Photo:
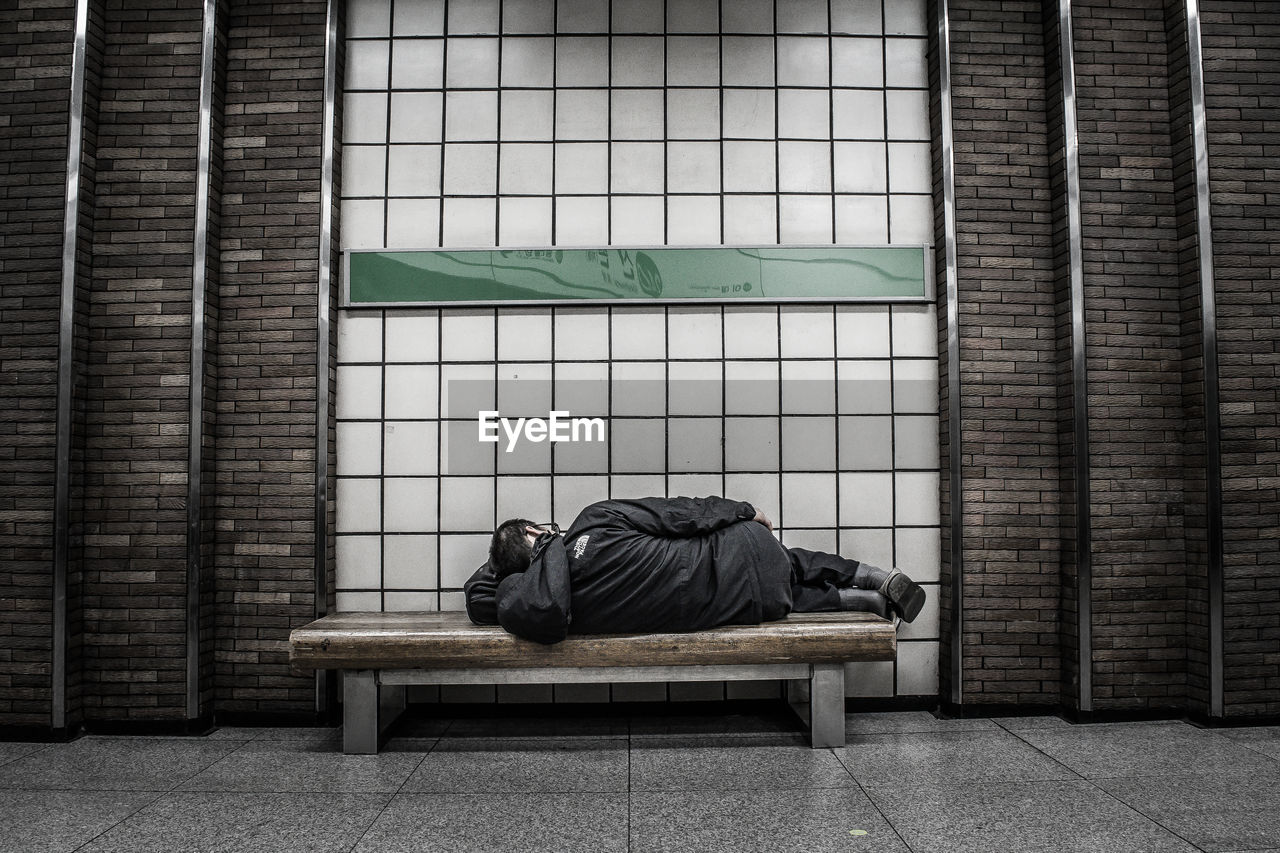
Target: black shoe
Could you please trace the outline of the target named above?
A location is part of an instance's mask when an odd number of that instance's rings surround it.
[[[887,619],[892,619],[892,606],[887,598],[878,591],[853,588],[840,588],[838,591],[841,609],[845,611],[864,612],[873,613]]]
[[[919,615],[926,598],[924,589],[899,570],[894,568],[881,584],[879,590],[889,601],[904,621],[910,623]]]

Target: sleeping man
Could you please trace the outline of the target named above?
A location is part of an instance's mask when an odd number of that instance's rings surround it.
[[[728,624],[752,624],[784,618],[789,612],[861,611],[913,621],[926,600],[924,590],[904,574],[830,554],[782,546],[772,534],[772,522],[749,503],[717,497],[695,498],[680,497],[601,501],[585,508],[563,536],[557,526],[513,518],[501,524],[493,535],[489,559],[465,584],[467,612],[476,624],[498,624],[513,634],[543,643],[555,643],[570,634],[681,632]]]

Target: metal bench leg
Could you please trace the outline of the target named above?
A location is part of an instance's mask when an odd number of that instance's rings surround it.
[[[346,670],[343,676],[343,751],[347,754],[376,754],[378,750],[379,728],[379,690],[374,670]]]
[[[810,727],[812,748],[838,747],[845,745],[845,718],[844,714],[845,690],[844,664],[812,664],[810,680]]]

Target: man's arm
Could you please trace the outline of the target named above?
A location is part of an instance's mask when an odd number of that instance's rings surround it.
[[[486,562],[464,583],[464,591],[467,613],[473,623],[481,625],[498,625],[496,598],[498,579],[490,564]]]
[[[535,543],[533,556],[528,570],[509,575],[498,583],[496,598],[497,603],[496,614],[497,622],[510,633],[545,644],[555,643],[565,638],[570,622],[570,580],[564,544],[559,536],[546,533]]]
[[[736,523],[756,519],[758,514],[750,503],[713,496],[702,498],[677,497],[673,498],[646,498],[603,501],[586,508],[574,523],[574,528],[579,528],[612,523],[657,536],[686,538],[703,535]]]

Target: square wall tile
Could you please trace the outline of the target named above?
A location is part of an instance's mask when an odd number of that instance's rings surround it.
[[[931,583],[940,581],[941,530],[934,528],[900,528],[894,531],[896,546],[896,564],[919,583]]]
[[[609,313],[607,307],[589,308],[556,308],[554,314],[555,358],[559,360],[588,360],[607,359],[609,355]]]
[[[827,553],[837,553],[837,538],[836,531],[831,529],[803,529],[791,528],[781,532],[781,537],[786,548],[800,548]]]
[[[383,481],[384,508],[382,529],[387,532],[432,532],[437,530],[437,480],[433,478],[391,478]]]
[[[840,417],[839,430],[839,449],[840,469],[846,471],[892,471],[894,461],[893,444],[893,419],[889,416]]]
[[[723,67],[723,84],[727,86],[746,86],[771,87],[775,85],[775,39],[767,36],[725,36],[722,41]]]
[[[894,661],[880,661],[878,662],[845,663],[846,696],[864,698],[885,698],[894,696]]]
[[[894,410],[898,413],[916,413],[933,414],[938,412],[938,362],[932,359],[927,360],[900,360],[893,363],[893,378]]]
[[[817,307],[785,305],[780,308],[780,327],[781,357],[786,358],[828,358],[834,355],[834,313],[830,307]]]
[[[841,530],[840,535],[840,554],[848,558],[882,567],[889,567],[895,564],[893,547],[894,539],[892,529],[884,528],[874,529],[861,528]]]
[[[337,356],[339,363],[366,362],[380,362],[382,357],[382,315],[378,312],[364,312],[340,311],[338,317],[338,335]]]
[[[773,417],[728,417],[724,421],[725,470],[735,472],[765,471],[778,470],[780,466],[780,424],[778,419]]]
[[[557,193],[606,194],[609,187],[609,147],[607,143],[557,143],[555,147],[555,185]]]
[[[454,143],[445,145],[444,176],[444,191],[451,195],[493,195],[497,187],[497,160],[498,150],[495,144]]]
[[[776,143],[772,141],[729,141],[723,143],[723,163],[724,187],[727,192],[774,192],[777,182],[777,158]],[[776,203],[771,197],[769,207],[769,219],[774,220]]]
[[[505,247],[539,247],[552,244],[552,201],[551,197],[535,198],[522,198],[503,198],[499,200],[499,218],[498,245]]]
[[[442,477],[439,481],[440,529],[448,531],[482,531],[491,530],[495,527],[494,480],[486,477]]]
[[[382,369],[377,366],[338,366],[337,371],[337,385],[335,402],[336,418],[341,419],[361,419],[376,420],[382,416]]]
[[[668,476],[667,496],[687,496],[698,497],[712,495],[723,495],[724,491],[723,475],[719,473],[706,474],[684,473],[673,473]]]
[[[377,612],[381,610],[382,593],[378,592],[348,592],[338,591],[335,595],[335,612]]]
[[[554,481],[553,500],[553,511],[549,516],[567,530],[580,512],[589,505],[609,498],[609,476],[557,476]],[[629,497],[644,496],[654,492],[642,488],[637,491],[614,492],[619,496]]]
[[[725,245],[769,245],[777,243],[777,200],[775,196],[748,196],[736,195],[722,197],[723,221],[722,228]]]
[[[396,10],[393,35],[436,35],[444,33],[444,0],[424,0],[413,4],[398,3]]]
[[[809,87],[829,87],[829,59],[828,52],[829,40],[824,36],[782,36],[777,39],[777,84],[782,87],[792,86]]]
[[[904,142],[888,143],[889,191],[893,193],[915,193],[926,194],[931,191],[931,174],[930,145],[926,143]]]
[[[701,0],[667,0],[666,9],[667,32],[715,33],[719,31],[718,10],[715,5],[706,3]]]
[[[381,537],[375,535],[335,536],[336,588],[340,590],[380,588],[382,583],[381,570]]]
[[[439,92],[396,92],[390,96],[391,116],[389,130],[389,141],[393,143],[437,143],[442,141],[443,121],[443,98]],[[344,127],[351,118],[344,119]]]
[[[386,175],[387,147],[380,145],[349,145],[344,147],[342,154],[342,193],[347,197],[375,196],[380,197],[386,193]]]
[[[553,0],[503,0],[503,30],[508,33],[553,33],[555,29],[555,5]]]
[[[609,0],[557,0],[557,28],[559,32],[605,32],[609,27]]]
[[[497,454],[497,473],[502,474],[549,474],[551,470],[551,444],[546,441],[536,442],[522,439],[513,445],[504,440]]]
[[[659,419],[636,419],[615,417],[610,421],[611,447],[611,459],[610,470],[626,473],[661,473],[667,471],[666,422]]]
[[[481,566],[487,562],[492,533],[466,535],[442,534],[439,538],[441,589],[461,589],[466,580]],[[442,596],[442,607],[445,600]]]
[[[719,418],[673,418],[666,421],[667,443],[667,470],[673,472],[709,472],[723,470],[722,423]]]
[[[464,612],[466,608],[465,603],[465,594],[460,590],[456,591],[443,591],[439,593],[440,609],[444,611]],[[422,689],[430,690],[430,687],[417,688]],[[443,699],[438,699],[437,701],[443,701]]]
[[[889,242],[889,205],[885,196],[866,196],[836,195],[834,202],[836,243],[841,244],[864,245],[882,245]]]
[[[665,243],[665,199],[660,196],[645,197],[614,197],[610,199],[611,243],[617,245],[660,245]]]
[[[815,417],[783,416],[782,421],[782,470],[787,471],[834,471],[836,467],[836,419],[832,417]]]
[[[536,91],[523,91],[503,90],[501,94],[500,134],[503,141],[549,141],[554,137],[555,105],[555,94],[552,90]]]
[[[437,417],[439,409],[439,381],[438,368],[433,365],[389,365],[385,368],[386,380],[385,403],[387,419],[427,419]]]
[[[560,89],[556,91],[555,135],[558,140],[600,140],[609,138],[609,93],[605,90]]]
[[[346,51],[345,86],[348,90],[371,90],[386,89],[389,78],[389,52],[390,42],[385,40],[359,40],[348,42]]]
[[[667,245],[688,245],[697,246],[716,245],[720,244],[720,198],[716,196],[685,196],[669,195],[667,199]]]
[[[498,81],[498,39],[476,38],[474,39],[451,39],[446,54],[446,86],[451,89],[472,88],[496,88]]]
[[[778,114],[778,137],[785,139],[816,139],[825,140],[831,138],[831,121],[830,98],[828,90],[792,89],[779,89],[777,106]],[[820,149],[810,147],[811,157],[830,156],[830,149],[824,146]]]
[[[593,419],[584,417],[578,440],[563,441],[555,443],[552,448],[554,467],[557,474],[565,473],[590,474],[607,470],[609,462],[609,448],[608,421],[602,417]]]
[[[612,311],[612,359],[627,359],[666,358],[666,314],[662,308],[619,308]]]
[[[665,94],[662,89],[620,89],[612,92],[610,138],[617,140],[661,140],[664,134],[664,112]]]
[[[843,473],[839,474],[840,496],[840,526],[892,527],[894,523],[894,475],[890,473]]]
[[[784,244],[829,244],[833,238],[833,224],[832,201],[830,196],[806,196],[784,195],[779,199],[780,242]]]
[[[938,469],[942,464],[939,448],[939,419],[935,416],[896,416],[894,420],[895,441],[894,446],[894,457],[895,467],[899,469]]]
[[[444,40],[436,38],[429,39],[399,39],[392,43],[391,89],[416,89],[439,88],[443,85],[444,64]]]
[[[837,355],[842,358],[887,358],[890,354],[890,312],[888,306],[841,305],[836,308]]]
[[[890,90],[885,92],[886,106],[888,117],[887,125],[889,138],[897,140],[929,140],[930,134],[928,104],[929,93],[924,90]]]
[[[897,674],[897,694],[901,696],[934,696],[938,692],[939,643],[935,641],[904,641],[898,645]]]
[[[353,4],[347,7],[347,36],[353,38],[384,37],[390,34],[390,0],[368,0],[358,5]]]
[[[780,409],[781,387],[779,381],[779,367],[777,363],[755,361],[751,362],[728,362],[725,366],[725,410],[728,415],[779,415]]]
[[[553,187],[552,183],[554,146],[550,143],[503,143],[499,151],[499,189],[502,194],[550,195]]]
[[[496,470],[496,455],[503,452],[499,447],[505,447],[505,443],[479,441],[477,417],[473,414],[470,419],[444,421],[441,425],[440,473],[456,475],[473,474],[493,474]]]
[[[837,372],[838,410],[840,414],[889,414],[894,408],[893,385],[890,379],[890,363],[886,361],[849,361],[838,363]]]
[[[611,415],[616,416],[664,416],[666,412],[666,398],[668,389],[667,366],[661,362],[616,362],[612,365],[610,382],[611,404]]]
[[[877,35],[883,32],[882,9],[882,0],[844,0],[832,4],[831,13],[831,25],[833,33],[868,35]]]
[[[775,124],[775,89],[732,89],[723,91],[722,124],[723,137],[727,139],[775,139],[777,135]]]
[[[724,33],[773,33],[775,27],[774,0],[734,0],[736,2],[721,4],[721,28]]]
[[[384,456],[382,473],[393,476],[430,476],[437,473],[438,457],[438,423],[433,421],[417,421],[399,422],[385,421],[382,428]]]
[[[391,535],[383,537],[383,583],[387,589],[417,590],[435,590],[438,584],[437,537],[433,535]]]
[[[607,36],[595,36],[573,37],[561,36],[556,41],[556,85],[562,87],[606,87],[609,81],[609,40]]]
[[[836,89],[831,92],[833,133],[835,139],[879,140],[885,138],[885,121],[884,92],[875,90]]]
[[[393,199],[387,201],[387,247],[399,249],[417,249],[438,246],[440,241],[439,217],[440,213],[440,200],[436,198],[426,199]]]
[[[609,415],[609,364],[561,362],[556,364],[553,402],[556,409],[568,411],[575,415],[598,417]]]
[[[680,89],[667,91],[667,111],[666,115],[667,135],[668,139],[698,139],[718,141],[720,137],[720,92],[716,89]]]
[[[667,86],[718,86],[720,81],[719,42],[715,36],[668,36],[666,56],[667,62]]]
[[[899,640],[938,640],[940,636],[940,619],[939,590],[937,584],[930,584],[923,587],[926,593],[926,601],[921,611],[913,622],[901,624],[899,630]]]
[[[402,310],[391,310],[386,313],[386,361],[391,362],[434,362],[438,360],[439,338],[439,311],[432,309],[406,309]]]
[[[783,473],[782,478],[782,501],[786,527],[803,527],[834,528],[836,524],[836,500],[837,478],[836,474],[810,473]]]
[[[725,473],[725,497],[734,500],[746,501],[770,518],[776,526],[783,523],[783,507],[781,493],[781,475],[776,473]]]
[[[830,361],[784,361],[782,365],[782,413],[787,414],[803,414],[834,415],[836,411],[836,398],[835,363]]]
[[[611,191],[619,193],[664,193],[665,146],[661,142],[631,143],[612,143],[610,147]]]
[[[495,526],[510,518],[525,518],[536,523],[552,519],[551,503],[552,485],[552,478],[539,476],[504,476],[495,479],[495,497],[496,501]]]
[[[388,591],[383,594],[385,612],[415,612],[434,611],[438,610],[438,593],[434,592]]]
[[[918,38],[887,38],[884,43],[886,76],[885,83],[889,87],[928,89],[927,40]]]
[[[602,246],[610,243],[609,234],[610,212],[609,199],[605,197],[563,197],[555,199],[556,221],[555,244],[559,246]]]
[[[889,198],[891,227],[890,234],[890,242],[895,244],[918,245],[930,245],[934,244],[933,219],[933,203],[931,195],[894,195]]]
[[[441,145],[394,145],[387,150],[388,162],[387,193],[393,197],[404,197],[439,196],[441,187]],[[344,188],[346,183],[346,174],[344,170],[343,176]],[[433,203],[438,204],[433,198]]]
[[[899,472],[895,475],[895,523],[911,525],[938,525],[940,521],[939,495],[940,491],[940,475],[936,472]]]
[[[499,0],[471,0],[462,4],[445,4],[448,11],[448,33],[453,34],[482,34],[498,32],[499,11],[500,5]]]
[[[835,142],[835,192],[844,193],[883,193],[887,191],[888,170],[885,142]]]
[[[641,36],[620,36],[612,38],[611,81],[613,86],[638,86],[661,87],[664,81],[665,51],[665,39],[661,37]]]
[[[445,198],[444,203],[442,244],[451,248],[474,247],[489,247],[496,244],[495,212],[496,205],[494,198]]]
[[[498,312],[497,342],[498,360],[503,361],[550,361],[552,354],[552,317],[550,308],[522,308],[518,309],[503,309]]]
[[[382,431],[378,422],[338,422],[336,426],[336,463],[335,468],[337,476],[377,476],[381,474],[381,445],[379,439]]]
[[[387,121],[388,97],[385,92],[366,93],[353,93],[349,92],[344,95],[343,105],[344,125],[343,140],[345,144],[384,144],[387,139]],[[440,133],[438,111],[436,117],[436,136]]]
[[[722,411],[723,382],[722,377],[722,364],[718,361],[694,362],[673,362],[668,363],[667,369],[668,377],[666,390],[668,411],[673,415],[692,415],[719,416]]]
[[[336,507],[337,517],[335,529],[337,533],[375,533],[381,529],[380,518],[381,499],[380,481],[376,479],[362,479],[340,478],[336,481]]]
[[[343,200],[341,204],[342,228],[341,240],[343,249],[373,249],[385,247],[384,230],[384,202],[380,200]]]
[[[554,38],[544,37],[520,37],[508,36],[501,40],[502,65],[501,72],[501,83],[502,87],[553,88],[555,84],[555,60],[556,42]]]
[[[720,142],[668,142],[666,149],[667,183],[668,192],[676,194],[685,193],[718,193],[720,189]],[[716,198],[716,218],[718,219],[719,202]]]
[[[828,26],[828,0],[787,0],[787,2],[777,4],[777,28],[779,33],[826,33]]]
[[[838,37],[831,40],[832,59],[831,66],[832,85],[838,87],[849,87],[879,89],[884,85],[884,69],[883,44],[880,38],[858,38]]]
[[[667,319],[668,341],[668,356],[673,359],[717,359],[721,357],[722,314],[719,306],[680,307],[674,306],[669,309]]]
[[[780,141],[778,145],[778,183],[780,192],[830,192],[832,184],[832,168],[830,143],[819,142]],[[830,209],[830,199],[825,199],[827,216],[824,224],[828,242],[831,234]]]
[[[726,305],[723,310],[725,358],[777,358],[779,351],[779,316],[777,306],[740,306]]]
[[[665,496],[666,492],[665,485],[667,477],[663,474],[615,474],[608,477],[610,493],[613,498],[631,498],[636,497]]]
[[[442,312],[441,321],[441,338],[444,361],[465,361],[490,362],[494,360],[496,326],[494,310],[480,310],[455,309]]]

